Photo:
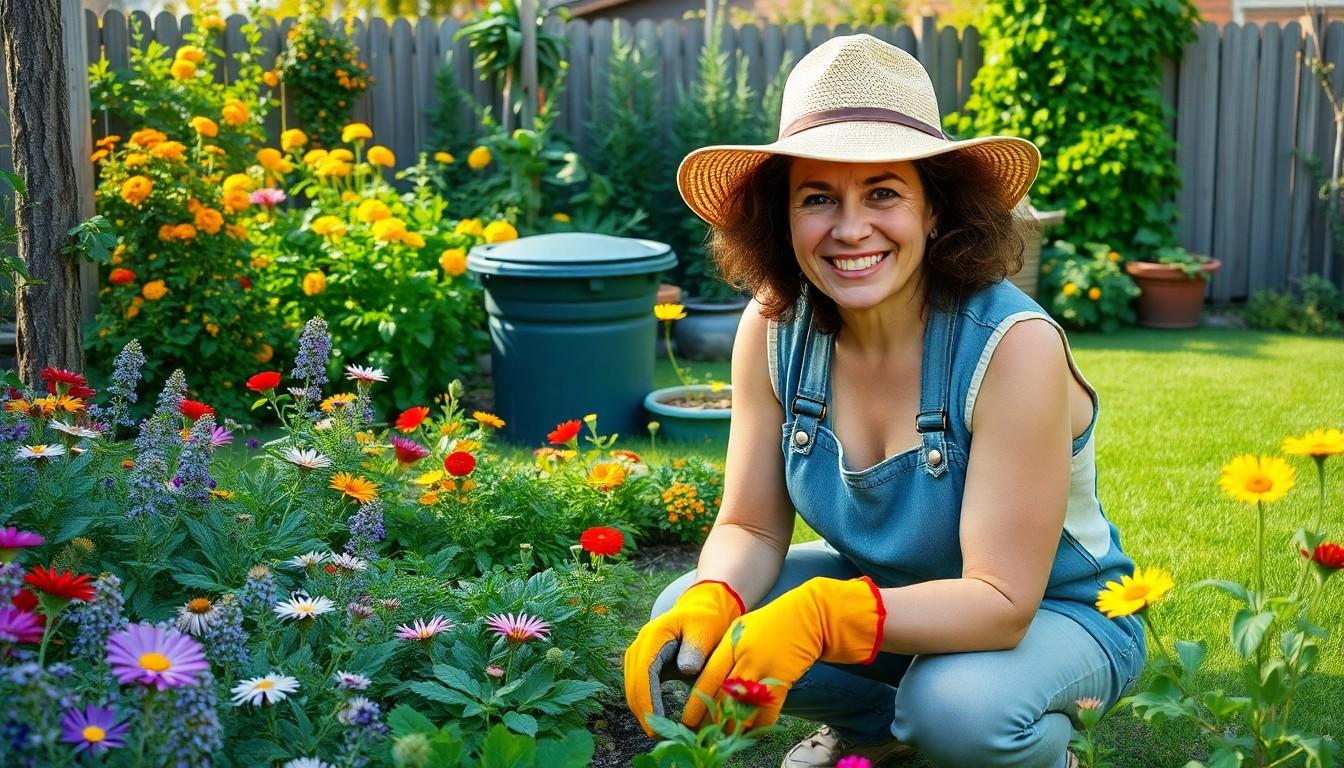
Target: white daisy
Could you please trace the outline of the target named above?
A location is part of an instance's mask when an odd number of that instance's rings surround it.
[[[274,610],[282,619],[295,620],[311,619],[334,610],[335,606],[332,600],[324,596],[312,597],[302,592],[294,592],[289,600],[278,603]]]
[[[270,674],[263,677],[250,678],[242,681],[232,689],[234,706],[240,706],[244,704],[263,705],[273,704],[282,700],[299,689],[299,682],[296,678],[284,675]]]
[[[329,563],[342,570],[356,572],[363,572],[367,570],[368,565],[368,561],[363,558],[354,555],[343,553],[338,554],[333,553],[328,556]]]
[[[337,685],[347,690],[366,690],[371,685],[371,681],[368,677],[355,673],[350,673],[342,671],[338,671],[333,674],[333,679]]]
[[[74,437],[81,438],[96,438],[101,437],[102,433],[96,430],[75,424],[71,424],[58,420],[53,420],[48,424],[55,430]]]
[[[289,565],[299,568],[307,568],[314,567],[327,561],[330,555],[326,553],[315,551],[296,556],[287,561]]]
[[[331,429],[334,425],[332,418],[325,418],[313,424],[313,431],[325,431]]]
[[[367,367],[351,364],[346,366],[345,371],[347,380],[371,383],[389,381],[383,370],[379,368]]]
[[[199,597],[189,601],[179,609],[176,621],[176,625],[178,629],[193,636],[198,637],[209,627],[216,623],[221,618],[222,610],[208,598]]]
[[[332,467],[332,460],[317,450],[303,449],[287,447],[282,454],[283,458],[303,469],[307,470]]]
[[[15,455],[15,460],[24,460],[28,459],[37,460],[45,459],[63,455],[66,453],[64,446],[57,444],[38,444],[36,445],[26,445],[20,446]]]
[[[329,764],[324,762],[318,758],[310,757],[302,757],[293,759],[283,764],[282,768],[333,768]]]

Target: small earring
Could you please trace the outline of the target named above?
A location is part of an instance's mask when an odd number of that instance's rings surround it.
[[[938,230],[935,226],[929,233],[928,237],[931,239],[936,239],[938,236]]]

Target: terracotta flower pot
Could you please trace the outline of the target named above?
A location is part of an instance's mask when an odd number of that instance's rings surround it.
[[[1221,262],[1215,258],[1201,264],[1201,275],[1187,276],[1179,267],[1153,262],[1132,261],[1125,263],[1125,270],[1135,281],[1141,292],[1136,304],[1137,323],[1142,326],[1169,329],[1184,329],[1198,327],[1200,320],[1200,314],[1210,277],[1221,267]]]

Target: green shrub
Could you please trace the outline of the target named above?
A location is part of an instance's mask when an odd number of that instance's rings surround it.
[[[304,0],[298,23],[288,31],[288,46],[279,68],[287,99],[292,103],[299,125],[308,132],[315,146],[329,148],[335,146],[340,139],[342,128],[349,120],[354,102],[371,84],[372,78],[366,74],[367,65],[358,60],[358,50],[345,36],[333,34],[324,20],[327,8],[325,0]]]
[[[1101,6],[1086,0],[988,0],[981,22],[985,63],[975,77],[972,94],[962,111],[945,119],[949,132],[978,135],[1004,133],[1033,140],[1042,151],[1042,167],[1032,195],[1041,207],[1067,210],[1060,237],[1073,242],[1107,242],[1123,249],[1134,247],[1144,250],[1175,243],[1173,197],[1180,184],[1173,138],[1165,127],[1166,113],[1158,91],[1163,58],[1179,56],[1185,43],[1193,39],[1196,10],[1189,0],[1126,0]]]
[[[1123,323],[1132,323],[1135,317],[1130,303],[1140,292],[1134,282],[1121,268],[1121,256],[1105,244],[1087,243],[1080,249],[1068,241],[1059,240],[1044,249],[1041,258],[1039,300],[1051,315],[1064,325],[1073,328],[1099,328],[1104,331],[1113,331]]]
[[[1319,275],[1309,275],[1301,280],[1299,287],[1300,299],[1289,292],[1268,289],[1259,291],[1252,295],[1246,307],[1246,320],[1252,328],[1310,334],[1344,334],[1344,294],[1330,281]]]

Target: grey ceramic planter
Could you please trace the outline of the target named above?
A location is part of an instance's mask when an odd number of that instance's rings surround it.
[[[730,359],[734,340],[742,313],[749,301],[744,298],[711,301],[694,298],[683,301],[687,314],[686,318],[676,321],[673,328],[673,337],[677,354],[686,359],[698,361],[725,361]]]

